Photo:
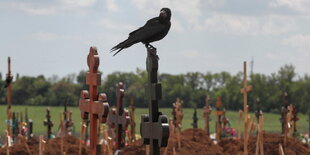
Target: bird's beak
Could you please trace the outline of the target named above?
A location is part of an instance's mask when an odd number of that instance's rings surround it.
[[[163,10],[161,11],[160,12],[160,17],[164,17],[164,19],[167,15],[165,11]]]

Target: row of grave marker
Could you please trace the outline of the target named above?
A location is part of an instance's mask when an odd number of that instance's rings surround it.
[[[87,74],[86,82],[89,86],[89,91],[83,90],[80,96],[80,102],[79,106],[81,111],[81,115],[83,120],[82,129],[86,124],[90,123],[90,154],[96,154],[98,125],[98,121],[104,124],[109,118],[110,126],[115,126],[117,133],[116,137],[117,141],[116,145],[118,149],[124,145],[124,131],[131,121],[130,121],[129,113],[122,108],[122,99],[124,92],[122,83],[119,83],[117,92],[118,102],[118,106],[116,110],[109,110],[109,106],[106,95],[103,93],[98,93],[97,88],[101,83],[101,75],[98,71],[99,63],[99,58],[97,50],[95,47],[91,47],[90,52],[88,56],[87,63],[89,67],[89,71]],[[158,111],[158,101],[161,97],[161,85],[157,82],[158,57],[156,53],[156,49],[148,49],[147,64],[148,77],[149,81],[146,91],[147,97],[149,100],[149,111],[150,115],[142,115],[141,132],[144,144],[150,144],[150,150],[151,154],[159,154],[159,147],[167,145],[169,134],[168,118]],[[241,91],[244,95],[244,131],[244,153],[247,154],[247,143],[249,134],[248,133],[250,126],[250,117],[248,113],[247,96],[248,92],[252,90],[252,86],[247,86],[246,73],[246,62],[244,62],[244,76],[243,87]],[[289,106],[285,103],[282,109],[282,133],[288,136],[292,132],[287,130],[292,127],[286,125],[290,122],[296,122],[298,119],[296,115],[296,111],[293,106]],[[8,118],[7,129],[7,145],[11,140],[12,135],[10,127],[12,118],[11,107],[11,87],[10,83],[13,78],[10,68],[10,57],[8,60],[8,72],[6,80],[8,84],[8,103],[7,114]],[[221,119],[225,112],[221,107],[220,102],[218,102],[216,112],[218,119],[216,129],[217,127],[217,139],[219,139],[221,124],[226,122]],[[207,99],[204,113],[206,124],[205,129],[209,135],[209,125],[211,109],[208,97]],[[175,117],[173,123],[176,131],[180,130],[181,123],[179,121],[183,114],[178,114],[178,104],[175,105]],[[256,115],[260,127],[261,125],[261,111],[257,110]],[[52,127],[52,122],[47,119],[45,123],[48,128]],[[194,116],[193,128],[197,126],[197,117]],[[130,125],[135,129],[135,124],[133,123]],[[135,137],[132,132],[130,133],[131,137]],[[295,127],[293,131],[296,131],[296,124]],[[50,131],[48,134],[50,139]],[[179,143],[177,147],[181,147]],[[132,112],[130,115],[135,115]],[[68,116],[66,112],[65,117]]]

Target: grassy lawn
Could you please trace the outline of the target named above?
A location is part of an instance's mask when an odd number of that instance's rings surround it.
[[[29,118],[33,119],[34,125],[34,132],[36,135],[41,134],[46,134],[46,128],[43,124],[44,119],[45,121],[46,109],[48,107],[42,106],[28,106],[28,112]],[[281,125],[279,120],[280,116],[279,114],[264,113],[264,129],[268,132],[279,133],[281,129]],[[63,112],[63,107],[50,107],[52,119],[53,123],[54,121],[53,133],[56,133],[58,129],[60,120],[60,113]],[[194,109],[188,108],[183,109],[184,114],[183,123],[183,129],[191,128],[192,118]],[[300,120],[297,123],[297,127],[298,131],[303,133],[308,131],[308,124],[309,124],[307,120],[308,116],[300,114],[298,116]],[[80,112],[78,107],[69,107],[67,108],[74,113],[72,114],[76,129],[76,132],[79,132],[80,128],[80,121],[81,123]],[[0,135],[4,135],[5,127],[6,129],[5,121],[7,117],[6,114],[6,106],[0,105]],[[229,111],[225,114],[231,122],[232,126],[237,130],[238,122],[238,112]],[[139,126],[141,118],[140,119],[141,114],[145,114],[148,113],[148,109],[136,108],[135,118],[137,126],[136,127],[137,133],[139,133]],[[203,129],[204,125],[204,120],[202,116],[203,109],[198,109],[199,124],[198,127]],[[210,129],[212,133],[215,129],[215,115],[213,110],[211,116]],[[26,106],[13,106],[11,111],[18,112],[24,112]],[[172,118],[171,115],[171,108],[165,108],[159,110],[168,116],[168,118]],[[255,117],[252,113],[250,117]],[[242,126],[243,129],[243,123]]]

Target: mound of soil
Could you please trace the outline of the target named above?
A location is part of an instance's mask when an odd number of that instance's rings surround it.
[[[276,134],[270,134],[264,133],[264,154],[279,154],[279,144],[282,144],[283,147],[286,155],[297,155],[310,154],[310,146],[299,141],[294,138],[288,138],[286,147],[284,147],[284,137],[280,135]],[[223,149],[223,154],[235,154],[242,153],[243,151],[243,140],[237,140],[229,138],[225,138],[220,141],[219,144]],[[249,140],[248,148],[249,154],[255,154],[257,138],[252,136]]]
[[[175,148],[176,154],[181,155],[188,155],[192,154],[199,155],[218,155],[222,154],[222,148],[219,146],[214,144],[211,139],[207,136],[205,131],[201,129],[187,129],[181,132],[181,149],[178,149],[177,138],[177,136],[175,135],[169,138],[169,142],[167,148],[167,154],[173,154],[173,148]],[[121,155],[144,155],[145,153],[145,146],[142,145],[142,141],[140,140],[139,140],[132,145],[127,147],[120,152]],[[161,148],[161,154],[164,154],[166,148]]]
[[[176,149],[178,148],[177,139],[176,135],[175,135],[169,139],[169,143],[167,149],[167,155],[173,155],[173,146],[176,150],[176,154],[181,155],[223,155],[242,154],[243,150],[243,140],[238,140],[230,138],[223,138],[216,146],[212,141],[206,134],[204,130],[200,129],[188,129],[181,132],[181,149]],[[275,154],[279,154],[279,143],[283,146],[284,137],[280,135],[276,134],[270,134],[264,133],[264,154],[272,155]],[[299,141],[294,138],[288,138],[286,147],[284,147],[285,153],[287,155],[306,155],[310,154],[310,146]],[[145,146],[143,146],[141,140],[139,140],[132,145],[122,150],[120,154],[123,155],[145,155]],[[249,154],[255,154],[256,146],[256,136],[251,136],[249,140],[248,148]],[[165,148],[161,148],[161,154],[164,154]]]
[[[227,155],[238,154],[243,152],[243,140],[238,140],[230,138],[225,138],[220,141],[217,145],[213,143],[211,139],[207,136],[204,130],[200,129],[188,129],[181,132],[181,147],[182,148],[178,149],[177,139],[176,135],[169,138],[169,142],[167,148],[161,148],[161,154],[164,154],[165,150],[169,155],[173,154],[173,148],[175,148],[176,154],[181,155]],[[270,134],[264,133],[264,154],[272,155],[275,154],[279,154],[278,149],[280,143],[284,148],[286,155],[306,155],[310,154],[310,146],[307,145],[293,138],[288,138],[286,148],[283,144],[284,140],[283,136],[276,134]],[[79,153],[79,139],[73,136],[64,137],[64,151],[69,155],[75,155]],[[140,139],[124,149],[119,153],[122,155],[145,155],[145,147]],[[60,151],[61,138],[56,138],[48,141],[45,145],[44,155],[57,155],[61,154]],[[11,155],[27,155],[28,153],[24,144],[16,144],[9,148]],[[38,137],[28,139],[27,143],[32,154],[37,155],[39,152],[39,142]],[[255,154],[256,144],[256,137],[252,136],[249,140],[248,148],[249,154]],[[2,148],[0,151],[0,155],[6,155],[6,148]],[[82,151],[83,155],[88,154],[85,146],[83,145]]]
[[[64,150],[66,153],[67,154],[74,155],[79,153],[79,139],[73,136],[66,136],[68,137],[64,137]],[[61,138],[55,138],[48,141],[47,142],[44,146],[45,147],[44,154],[45,155],[57,155],[61,154],[60,148],[61,144]],[[29,154],[24,144],[22,143],[20,144],[15,144],[11,147],[9,148],[10,152],[11,155],[25,155]],[[32,154],[37,155],[35,154],[39,154],[39,141],[38,137],[34,137],[27,140],[27,143]],[[0,155],[6,155],[6,148],[2,148],[1,150],[0,148]],[[87,151],[85,146],[83,146],[82,149],[82,153],[83,155],[87,155]]]

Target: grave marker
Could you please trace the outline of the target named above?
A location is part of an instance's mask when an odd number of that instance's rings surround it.
[[[147,48],[147,59],[146,64],[148,75],[148,82],[146,90],[146,94],[149,104],[149,114],[143,115],[141,117],[140,131],[143,143],[144,144],[150,145],[150,155],[160,155],[160,147],[166,147],[168,142],[169,134],[169,128],[167,116],[164,115],[159,111],[158,102],[161,98],[161,84],[158,83],[157,75],[158,67],[158,57],[156,53],[156,48]]]
[[[192,125],[194,129],[198,128],[198,120],[197,113],[197,109],[195,106],[193,116],[193,121]]]
[[[98,72],[99,62],[100,64],[99,56],[96,47],[91,47],[87,58],[87,62],[89,69],[89,70],[86,75],[86,84],[89,85],[89,91],[85,90],[82,90],[81,93],[79,103],[79,107],[81,112],[81,116],[83,120],[83,121],[87,121],[90,116],[90,145],[89,154],[91,155],[95,155],[96,153],[98,126],[97,124],[98,118],[100,123],[102,123],[106,122],[106,120],[109,110],[109,103],[108,105],[106,94],[102,93],[101,92],[98,96],[98,86],[100,86],[101,82],[101,73]]]
[[[259,116],[262,115],[261,104],[260,100],[258,97],[256,100],[256,110],[255,115],[257,119],[257,123],[259,123]]]
[[[11,146],[11,142],[12,142],[11,138],[12,136],[11,131],[12,121],[11,104],[11,83],[13,79],[13,76],[11,72],[11,60],[9,56],[8,59],[8,73],[6,75],[6,81],[5,88],[7,88],[7,105],[8,103],[7,112],[7,142],[6,140],[7,146]]]
[[[75,125],[74,124],[72,120],[72,112],[70,111],[68,111],[67,106],[67,102],[65,102],[63,115],[64,117],[64,122],[65,126],[64,124],[65,135],[68,136],[71,128]]]
[[[212,111],[212,109],[209,103],[210,99],[210,98],[207,94],[205,101],[204,111],[203,116],[205,119],[205,129],[207,133],[208,137],[210,134],[209,124],[211,120],[210,115]]]
[[[176,101],[173,105],[173,110],[172,114],[174,119],[173,118],[174,128],[175,133],[176,131],[178,145],[178,149],[182,148],[181,147],[181,141],[180,134],[182,125],[183,113],[182,108],[182,104],[183,100],[182,102],[178,97]]]
[[[224,116],[225,112],[222,106],[222,103],[220,95],[219,97],[218,95],[216,105],[216,109],[215,113],[217,117],[216,128],[216,140],[219,142],[221,138],[222,124],[222,117]]]
[[[128,115],[128,111],[123,109],[124,86],[123,88],[123,82],[119,82],[118,85],[116,92],[117,100],[117,109],[111,109],[111,110],[108,117],[108,124],[110,127],[111,128],[115,128],[116,130],[116,149],[120,149],[124,147],[125,145],[125,132],[130,122],[130,118]]]
[[[248,92],[252,90],[252,86],[250,85],[249,87],[247,84],[247,77],[246,62],[244,61],[243,65],[244,69],[243,76],[243,88],[241,90],[242,95],[243,93],[244,111],[244,128],[245,126],[244,135],[244,155],[247,155],[248,153],[247,144],[248,146],[248,127],[250,122],[249,121],[248,111],[247,98]]]
[[[131,111],[130,112],[130,130],[131,128],[130,133],[130,141],[132,142],[136,141],[135,131],[135,127],[136,125],[134,116],[135,110],[134,98],[132,97],[131,96],[130,103],[130,107]]]
[[[295,135],[297,132],[297,127],[296,123],[299,119],[297,115],[298,111],[296,107],[297,106],[293,106],[292,116],[293,126],[293,134]]]
[[[47,114],[46,115],[46,120],[44,122],[44,126],[47,126],[47,138],[50,139],[52,138],[52,132],[53,122],[51,120],[50,110],[48,107],[46,110]]]
[[[285,134],[286,126],[286,122],[287,118],[286,118],[287,116],[289,103],[288,100],[288,93],[286,92],[284,92],[284,99],[283,106],[281,108],[281,117],[280,119],[282,127],[282,132],[280,133]]]

